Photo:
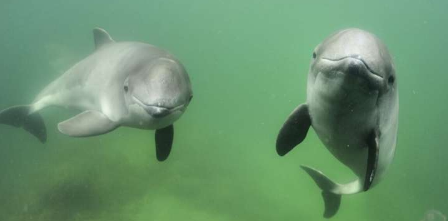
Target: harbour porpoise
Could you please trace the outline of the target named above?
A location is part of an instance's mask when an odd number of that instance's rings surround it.
[[[16,106],[0,111],[0,123],[23,128],[38,138],[41,142],[45,142],[47,138],[46,128],[42,118],[38,111],[51,106],[65,107],[79,110],[81,113],[58,124],[58,128],[61,133],[74,137],[84,137],[105,134],[121,126],[155,130],[156,156],[159,161],[167,159],[172,147],[174,133],[173,124],[185,111],[193,96],[189,77],[183,65],[172,55],[167,51],[146,43],[134,42],[115,42],[105,30],[98,28],[93,29],[95,48],[94,52],[80,61],[43,89],[30,105]]]
[[[319,171],[308,166],[301,166],[313,179],[322,190],[322,195],[325,202],[325,208],[324,217],[329,218],[336,214],[339,208],[341,200],[341,195],[358,193],[368,190],[378,184],[392,160],[394,155],[397,137],[398,121],[398,98],[397,79],[392,58],[384,44],[374,35],[366,31],[358,29],[344,29],[330,36],[315,48],[313,54],[308,76],[306,103],[300,105],[291,113],[278,134],[276,145],[277,152],[281,157],[290,151],[304,140],[310,127],[312,127],[322,142],[337,159],[353,171],[357,178],[352,182],[345,184],[336,183]]]

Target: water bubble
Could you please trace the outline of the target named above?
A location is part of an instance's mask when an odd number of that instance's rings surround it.
[[[23,212],[27,213],[28,211],[28,204],[24,204],[23,211]]]
[[[447,219],[445,215],[441,212],[437,210],[433,209],[432,210],[428,210],[425,214],[425,215],[421,221],[447,221]]]

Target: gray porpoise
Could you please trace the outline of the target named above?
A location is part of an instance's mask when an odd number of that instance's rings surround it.
[[[61,133],[74,137],[80,137],[93,136],[107,133],[121,126],[155,130],[156,152],[157,160],[164,161],[170,153],[174,134],[173,124],[185,111],[193,96],[189,77],[183,65],[173,56],[164,50],[148,44],[136,42],[115,42],[104,29],[97,28],[93,30],[96,49],[93,53],[76,64],[57,79],[44,88],[30,105],[16,106],[3,110],[0,114],[0,123],[23,128],[35,136],[42,142],[46,141],[46,129],[43,120],[38,111],[50,106],[64,107],[80,110],[81,113],[58,124],[58,128]]]
[[[321,189],[325,204],[324,217],[329,218],[336,214],[340,205],[341,195],[357,193],[368,190],[374,186],[380,181],[393,158],[396,144],[398,124],[398,98],[397,79],[392,59],[386,47],[377,37],[370,33],[359,29],[346,29],[333,34],[315,48],[308,75],[306,103],[299,105],[291,114],[281,129],[277,139],[276,149],[279,155],[283,156],[304,140],[311,125],[319,138],[333,155],[341,162],[352,170],[357,177],[354,181],[346,184],[339,184],[331,180],[321,172],[308,166],[301,166],[313,179]]]

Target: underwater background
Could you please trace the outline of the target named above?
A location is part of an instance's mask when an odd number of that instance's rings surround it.
[[[29,104],[40,90],[70,67],[93,51],[92,28],[103,27],[116,41],[141,41],[166,49],[175,55],[186,67],[192,82],[194,97],[185,114],[176,123],[173,149],[167,161],[160,163],[155,158],[154,132],[123,127],[105,135],[87,138],[71,138],[57,132],[57,123],[75,115],[77,111],[53,108],[41,111],[47,126],[48,140],[45,145],[23,130],[0,124],[0,221],[102,221],[139,221],[144,220],[161,221],[182,220],[205,221],[224,221],[323,220],[324,205],[319,188],[299,166],[303,164],[317,168],[341,184],[350,181],[356,176],[328,152],[312,129],[305,141],[284,157],[279,157],[274,149],[277,133],[290,112],[305,100],[308,68],[314,47],[338,29],[357,27],[374,33],[387,45],[394,58],[397,73],[400,102],[399,134],[395,158],[381,183],[367,192],[343,197],[339,212],[330,220],[401,221],[445,220],[448,213],[448,167],[447,128],[448,96],[446,64],[448,43],[448,0],[315,1],[210,0],[58,1],[0,0],[0,109],[19,104]]]

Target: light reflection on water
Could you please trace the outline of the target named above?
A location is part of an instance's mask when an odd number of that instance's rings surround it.
[[[425,215],[421,221],[447,221],[447,219],[445,215],[441,212],[437,210],[433,209],[432,210],[428,210]]]

